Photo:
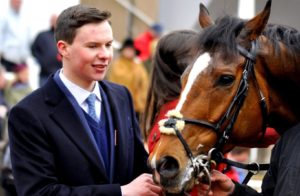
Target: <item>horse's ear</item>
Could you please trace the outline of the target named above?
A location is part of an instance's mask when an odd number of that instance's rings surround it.
[[[245,26],[241,31],[238,37],[239,38],[242,40],[246,40],[250,41],[254,40],[261,34],[268,22],[271,10],[271,0],[268,0],[268,1],[265,6],[264,10],[257,15],[253,18],[247,22],[246,22]]]
[[[202,28],[205,28],[213,24],[214,23],[209,14],[209,12],[207,8],[201,3],[200,2],[199,18],[199,23]]]

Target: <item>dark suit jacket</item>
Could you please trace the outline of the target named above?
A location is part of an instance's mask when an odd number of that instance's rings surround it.
[[[121,195],[120,185],[127,184],[140,174],[148,170],[146,164],[147,158],[147,154],[143,146],[140,136],[140,130],[136,120],[131,97],[127,89],[118,85],[104,81],[100,82],[101,87],[105,91],[109,101],[116,134],[115,157],[115,164],[113,178],[110,183],[104,171],[104,167],[97,153],[96,148],[86,130],[86,126],[80,118],[71,104],[52,77],[50,77],[46,84],[25,98],[12,109],[9,118],[9,132],[13,172],[17,189],[18,195],[76,195],[80,196],[89,195]]]

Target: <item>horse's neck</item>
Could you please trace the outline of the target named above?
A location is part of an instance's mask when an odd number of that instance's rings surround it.
[[[300,82],[299,78],[300,70],[300,53],[298,54],[293,53],[288,50],[283,44],[280,44],[280,50],[276,52],[275,50],[270,48],[267,56],[264,57],[267,63],[268,69],[272,76],[273,74],[274,78],[276,78],[281,79],[279,78],[284,78],[285,81],[288,81],[296,84],[300,87]]]
[[[269,107],[270,114],[269,118],[270,126],[277,128],[279,132],[283,132],[290,127],[300,121],[300,93],[298,93],[300,90],[300,55],[295,55],[288,52],[281,44],[281,50],[276,54],[274,50],[266,55],[262,57],[264,63],[262,63],[264,70],[264,78],[266,79],[268,91],[268,97],[270,108]]]

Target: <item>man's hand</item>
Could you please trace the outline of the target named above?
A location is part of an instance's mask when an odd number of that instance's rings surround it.
[[[139,176],[130,183],[121,187],[121,191],[123,196],[137,196],[135,195],[144,196],[156,196],[163,195],[162,192],[163,194],[162,188],[157,185],[153,182],[153,179],[151,174],[142,174]]]
[[[201,181],[199,185],[197,185],[198,189],[198,196],[205,196],[209,190],[209,192],[208,196],[227,196],[232,193],[233,193],[235,185],[234,184],[230,178],[224,174],[218,171],[214,170],[211,173],[211,189],[210,191],[209,189],[209,185],[201,183]]]

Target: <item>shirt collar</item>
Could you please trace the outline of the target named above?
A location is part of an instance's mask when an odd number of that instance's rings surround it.
[[[59,75],[59,76],[63,83],[66,87],[71,93],[79,104],[80,105],[82,105],[90,94],[93,93],[96,95],[96,99],[99,101],[103,100],[101,98],[100,90],[98,81],[97,83],[96,81],[95,86],[92,92],[86,90],[82,88],[76,84],[72,82],[68,79],[67,79],[63,73],[62,69],[61,68]]]

